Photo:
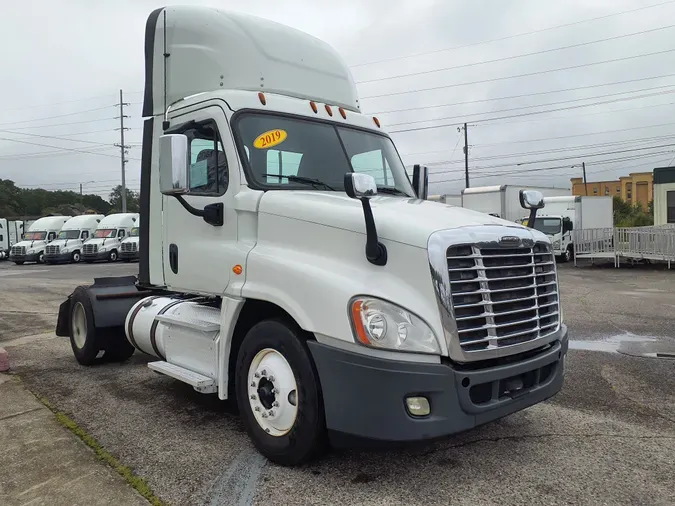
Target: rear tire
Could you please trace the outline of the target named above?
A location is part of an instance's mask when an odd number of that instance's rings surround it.
[[[96,334],[92,304],[84,288],[78,286],[73,293],[71,300],[71,305],[69,315],[70,341],[73,352],[77,361],[82,365],[89,366],[94,364],[100,350],[99,345],[99,340]]]
[[[266,320],[255,325],[249,330],[241,345],[238,355],[235,376],[236,397],[242,420],[249,436],[260,453],[273,462],[281,465],[294,466],[311,460],[319,456],[325,448],[326,434],[324,411],[318,375],[300,329],[281,320]]]

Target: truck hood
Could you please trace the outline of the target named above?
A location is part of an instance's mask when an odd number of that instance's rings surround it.
[[[434,231],[468,226],[497,225],[521,228],[526,228],[516,223],[511,222],[482,213],[450,205],[417,199],[385,195],[378,195],[370,201],[378,234],[380,238],[426,249],[429,237]],[[365,224],[361,201],[349,198],[345,193],[312,191],[267,191],[262,198],[259,207],[259,212],[315,223],[365,234]]]
[[[46,245],[46,241],[42,240],[37,240],[35,241],[21,241],[19,242],[14,244],[13,246],[25,247],[28,249],[32,249],[41,247],[45,245]]]
[[[50,243],[50,245],[62,247],[70,246],[75,245],[81,243],[81,239],[58,239],[60,240],[55,240]]]
[[[117,238],[116,237],[114,238],[98,238],[90,239],[86,241],[86,244],[88,244],[99,245],[97,246],[112,244],[118,242]]]

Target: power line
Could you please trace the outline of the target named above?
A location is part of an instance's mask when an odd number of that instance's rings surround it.
[[[427,106],[421,106],[410,108],[373,112],[368,114],[380,116],[384,114],[389,114],[403,112],[417,111],[427,109],[434,109],[438,108],[481,103],[487,102],[520,98],[528,98],[533,96],[567,92],[602,87],[612,86],[616,85],[670,77],[675,77],[675,73],[657,76],[607,83],[575,87],[571,88],[538,92],[516,95],[505,97],[499,97],[444,104],[439,104]],[[644,91],[657,88],[670,86],[672,85],[664,85],[659,87],[647,88],[643,90],[633,90],[636,91]],[[621,92],[624,93],[629,93],[633,91]]]
[[[0,123],[0,126],[13,125],[19,123],[25,123],[35,121],[39,121],[52,119],[69,116],[77,115],[111,108],[114,106],[110,105],[108,106],[100,107],[86,110],[62,114],[53,116],[37,118],[30,119],[4,123]]]
[[[103,118],[91,120],[75,122],[45,125],[38,125],[19,127],[13,128],[13,130],[24,130],[40,128],[46,128],[59,127],[78,124],[95,123],[95,122],[108,121],[115,119],[111,117],[109,118]]]
[[[76,99],[72,100],[37,105],[14,107],[0,110],[0,112],[4,112],[18,110],[22,110],[38,108],[46,108],[53,107],[59,105],[82,102],[104,98],[109,98],[111,99],[116,96],[116,92],[112,92],[108,94]],[[138,94],[145,93],[142,91],[137,91],[133,92],[127,92],[127,94]]]
[[[2,140],[14,142],[42,147],[46,147],[60,150],[76,152],[86,154],[92,154],[102,156],[119,158],[117,155],[109,155],[104,153],[100,153],[71,148],[67,148],[56,146],[36,143],[15,139],[0,137],[0,140]],[[138,157],[136,160],[140,160]]]
[[[77,139],[69,139],[65,137],[59,136],[51,136],[21,132],[16,132],[12,130],[4,130],[0,129],[0,132],[7,133],[13,133],[18,135],[22,135],[34,137],[50,139],[63,140],[70,142],[77,142],[98,145],[114,145],[111,143],[102,143]]]
[[[475,123],[485,121],[490,121],[528,115],[534,115],[562,111],[607,104],[669,94],[675,92],[675,88],[664,91],[630,97],[623,97],[615,99],[584,104],[541,111],[535,111],[526,114],[484,119],[472,119],[468,122]],[[474,113],[480,115],[514,111],[567,103],[577,102],[579,101],[605,97],[614,96],[621,94],[631,93],[633,92],[622,92],[620,93],[603,95],[578,99],[573,99],[549,103],[510,108],[493,111],[489,111]],[[444,117],[396,123],[389,123],[387,127],[422,123],[437,121],[450,120],[458,118],[463,118],[467,115],[460,115],[458,116]],[[662,88],[667,86],[657,87]]]
[[[424,55],[460,49],[490,43],[502,41],[533,34],[581,24],[617,16],[662,6],[673,3],[675,0],[667,1],[620,12],[563,24],[507,36],[456,46],[450,48],[440,49],[422,52],[410,55],[395,57],[374,61],[351,65],[352,68],[382,63],[421,56]]]
[[[616,36],[579,43],[533,52],[476,62],[472,62],[464,64],[438,69],[427,70],[372,79],[357,81],[356,84],[362,84],[402,78],[407,77],[413,77],[425,75],[481,65],[506,61],[532,56],[581,47],[624,38],[651,33],[675,27],[674,24],[665,26]]]
[[[577,114],[574,116],[567,116],[530,120],[524,121],[527,123],[535,121],[546,121],[559,120],[573,118],[577,118],[583,116],[603,114],[610,114],[639,109],[643,109],[655,107],[663,107],[675,104],[675,101],[663,104],[655,104],[635,107],[608,111],[602,111],[589,113]],[[461,123],[446,124],[423,127],[414,127],[409,129],[389,130],[388,133],[395,133],[427,130],[439,128],[454,127],[461,125]],[[497,120],[527,116],[533,115],[535,113],[525,113],[521,114],[507,116],[496,118],[489,118],[473,121],[470,123],[489,122]],[[522,121],[509,122],[491,123],[483,126],[499,126],[524,122]],[[554,112],[552,111],[544,111],[547,112]]]
[[[591,66],[624,61],[651,56],[661,55],[675,51],[675,47],[670,49],[618,58],[587,63],[553,69],[544,70],[509,76],[503,76],[475,81],[438,86],[413,90],[409,90],[361,97],[361,100],[377,98],[383,98],[427,91],[431,91],[469,85],[479,84],[523,77],[530,77],[536,75],[540,75],[549,73],[583,68]]]
[[[61,156],[69,156],[79,154],[66,151],[58,150],[53,151],[48,151],[25,153],[15,153],[4,155],[0,155],[0,160],[20,160],[28,158],[32,159],[35,158],[39,158]],[[93,151],[103,151],[111,149],[117,149],[116,147],[111,145],[112,146],[96,147],[89,148]]]

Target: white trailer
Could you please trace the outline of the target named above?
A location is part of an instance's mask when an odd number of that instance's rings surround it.
[[[44,263],[44,255],[46,246],[54,240],[64,224],[71,218],[68,216],[51,216],[41,218],[32,222],[27,232],[24,232],[22,240],[11,247],[10,254],[10,258],[15,264],[20,265],[29,262]]]
[[[613,200],[611,196],[566,196],[564,197],[545,197],[545,209],[538,215],[533,227],[549,236],[553,246],[556,257],[565,262],[573,259],[574,249],[572,230],[613,228]],[[529,225],[524,217],[522,222]]]
[[[70,218],[64,225],[53,242],[46,246],[44,259],[45,263],[51,263],[68,262],[77,263],[81,260],[83,243],[93,235],[97,227],[104,218],[104,215],[96,214],[91,215],[81,215]]]
[[[540,191],[545,197],[556,196],[568,196],[570,192],[568,189],[541,187],[525,186],[497,185],[493,186],[473,187],[462,190],[461,195],[461,206],[465,208],[481,212],[505,219],[514,222],[523,216],[523,210],[520,205],[519,196],[520,189]]]
[[[0,260],[8,260],[10,255],[11,247],[22,239],[24,227],[23,221],[19,220],[9,220],[5,218],[0,218]]]
[[[139,218],[139,213],[115,213],[104,217],[98,224],[93,234],[89,239],[85,241],[82,247],[82,260],[87,263],[92,263],[98,260],[106,260],[110,262],[114,262],[118,260],[122,240],[127,237],[138,222]]]
[[[562,388],[568,339],[560,308],[556,269],[548,238],[538,231],[481,213],[426,200],[428,171],[418,166],[411,182],[392,142],[377,118],[362,114],[349,68],[330,46],[302,32],[259,18],[202,7],[169,7],[154,10],[146,23],[146,75],[140,199],[141,203],[139,276],[96,279],[93,285],[79,286],[60,307],[56,334],[68,337],[78,363],[127,359],[137,349],[157,358],[148,367],[192,386],[198,392],[237,400],[244,427],[261,454],[278,463],[293,466],[320,454],[327,437],[336,445],[357,437],[399,443],[437,438],[473,428],[545,400]],[[536,290],[531,264],[537,259]]]

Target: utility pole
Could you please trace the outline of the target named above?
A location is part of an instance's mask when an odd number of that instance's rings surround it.
[[[587,197],[588,193],[587,182],[586,175],[585,162],[582,162],[583,177],[584,183],[585,194]]]
[[[79,186],[80,192],[81,197],[83,193],[83,186],[81,182]]]
[[[121,163],[121,188],[122,210],[123,214],[127,212],[126,192],[125,169],[125,165],[127,161],[125,156],[128,146],[125,145],[124,140],[124,132],[126,128],[124,126],[124,119],[129,117],[124,115],[124,106],[131,104],[123,102],[123,90],[119,89],[119,104],[117,104],[120,108],[120,117],[119,115],[120,122],[120,144],[116,145],[120,147]]]
[[[467,123],[464,123],[463,129],[464,131],[464,140],[465,170],[465,185],[468,189],[470,185],[469,180],[468,154],[468,134]]]

